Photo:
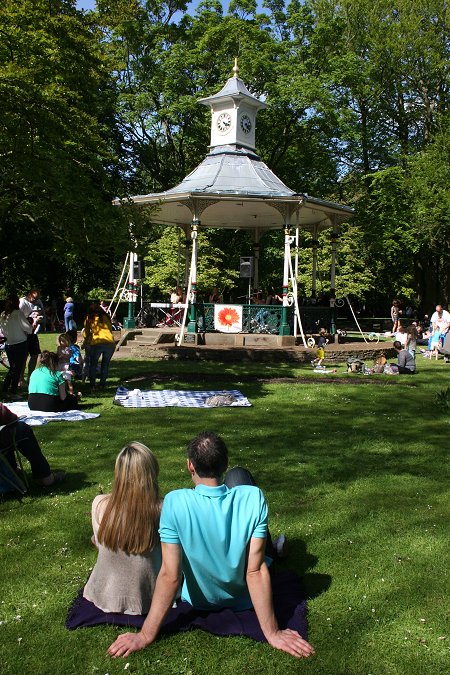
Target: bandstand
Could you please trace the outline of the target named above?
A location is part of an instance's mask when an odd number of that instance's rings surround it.
[[[259,288],[259,252],[261,235],[268,230],[284,230],[284,261],[282,275],[282,306],[263,306],[267,319],[268,332],[275,333],[279,336],[296,336],[298,330],[306,347],[297,288],[299,230],[308,230],[312,236],[312,290],[314,296],[316,289],[318,237],[323,230],[330,230],[332,256],[330,276],[331,285],[328,329],[335,333],[334,308],[337,242],[339,225],[354,215],[351,208],[296,192],[287,187],[256,154],[255,139],[256,116],[259,111],[267,107],[265,103],[252,95],[238,75],[238,69],[236,61],[232,75],[219,92],[198,101],[212,110],[210,151],[203,161],[178,185],[164,192],[133,196],[131,200],[137,205],[153,205],[148,222],[177,226],[183,231],[185,239],[187,303],[178,339],[180,345],[193,333],[222,330],[217,324],[218,308],[210,303],[197,303],[197,234],[203,228],[224,228],[236,230],[250,230],[253,234],[253,288]],[[229,325],[224,332],[255,332],[257,311],[262,307],[244,303],[231,308],[240,319],[234,327]],[[133,284],[131,264],[129,282]]]

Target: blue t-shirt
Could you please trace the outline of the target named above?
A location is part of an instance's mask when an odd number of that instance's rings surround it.
[[[70,345],[69,349],[70,351],[69,362],[69,366],[70,370],[74,372],[75,376],[81,378],[82,374],[81,361],[81,353],[80,348],[76,345]]]
[[[246,551],[251,538],[265,538],[267,533],[268,510],[262,491],[254,486],[240,486],[230,489],[223,485],[216,487],[197,485],[195,489],[182,489],[171,492],[164,499],[159,528],[161,543],[178,544],[182,546],[182,570],[184,574],[182,598],[198,609],[215,609],[227,607],[237,610],[250,609],[252,605],[245,578]]]
[[[72,302],[66,302],[66,303],[64,306],[64,317],[72,317],[74,312],[74,303]]]

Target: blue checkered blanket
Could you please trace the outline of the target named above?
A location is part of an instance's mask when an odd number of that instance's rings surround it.
[[[206,402],[209,397],[220,395],[231,395],[237,400],[229,407],[249,407],[252,405],[245,396],[238,390],[219,390],[203,391],[181,390],[162,390],[142,391],[138,389],[130,390],[121,385],[116,392],[114,403],[124,407],[186,407],[211,408]]]
[[[21,419],[22,421],[31,426],[37,426],[46,424],[52,421],[79,421],[97,418],[97,417],[101,416],[97,413],[89,413],[79,410],[73,410],[62,412],[53,413],[40,411],[30,410],[27,402],[8,402],[7,407]]]

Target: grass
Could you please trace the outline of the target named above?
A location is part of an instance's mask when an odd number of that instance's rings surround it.
[[[333,376],[313,375],[310,368],[288,365],[153,362],[134,360],[113,360],[109,387],[104,394],[88,401],[88,409],[102,414],[98,419],[80,423],[55,423],[34,429],[52,466],[68,470],[67,480],[50,491],[35,487],[22,501],[7,499],[0,502],[1,589],[0,610],[0,659],[2,674],[108,674],[128,673],[223,673],[237,670],[245,674],[299,672],[331,675],[435,675],[448,672],[448,607],[445,603],[448,543],[447,444],[450,416],[435,404],[435,394],[448,384],[444,362],[418,359],[419,372],[415,378],[373,376],[362,386],[353,375],[345,384],[333,382]],[[309,638],[318,652],[313,659],[298,662],[286,655],[244,638],[219,638],[197,631],[159,640],[147,650],[120,661],[112,661],[105,652],[119,630],[110,626],[67,632],[63,625],[67,608],[95,562],[95,552],[90,545],[90,504],[95,495],[110,488],[115,456],[126,441],[137,438],[151,446],[160,460],[162,493],[191,484],[184,468],[184,449],[191,438],[200,430],[212,429],[223,435],[230,449],[232,463],[247,465],[255,474],[269,504],[271,532],[288,534],[290,555],[281,565],[303,574],[309,597]],[[234,383],[254,404],[249,409],[123,409],[111,405],[116,384],[130,377],[145,377],[133,387],[189,388],[188,374],[201,372],[217,379],[207,381],[207,388],[232,388],[225,376],[235,375]],[[246,375],[311,377],[311,383],[279,383],[246,381]],[[152,380],[156,374],[173,377],[169,383]],[[53,347],[54,336],[45,336],[41,343]],[[321,378],[328,377],[330,384],[317,386]],[[337,375],[344,376],[345,366],[339,366]]]

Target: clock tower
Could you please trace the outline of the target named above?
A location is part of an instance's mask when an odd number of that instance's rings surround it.
[[[233,69],[233,75],[219,92],[212,96],[200,99],[199,102],[210,107],[212,112],[211,129],[211,148],[227,145],[242,147],[255,151],[255,123],[257,111],[266,108],[266,104],[250,94],[242,80],[238,77],[239,71],[237,64],[237,58]]]

